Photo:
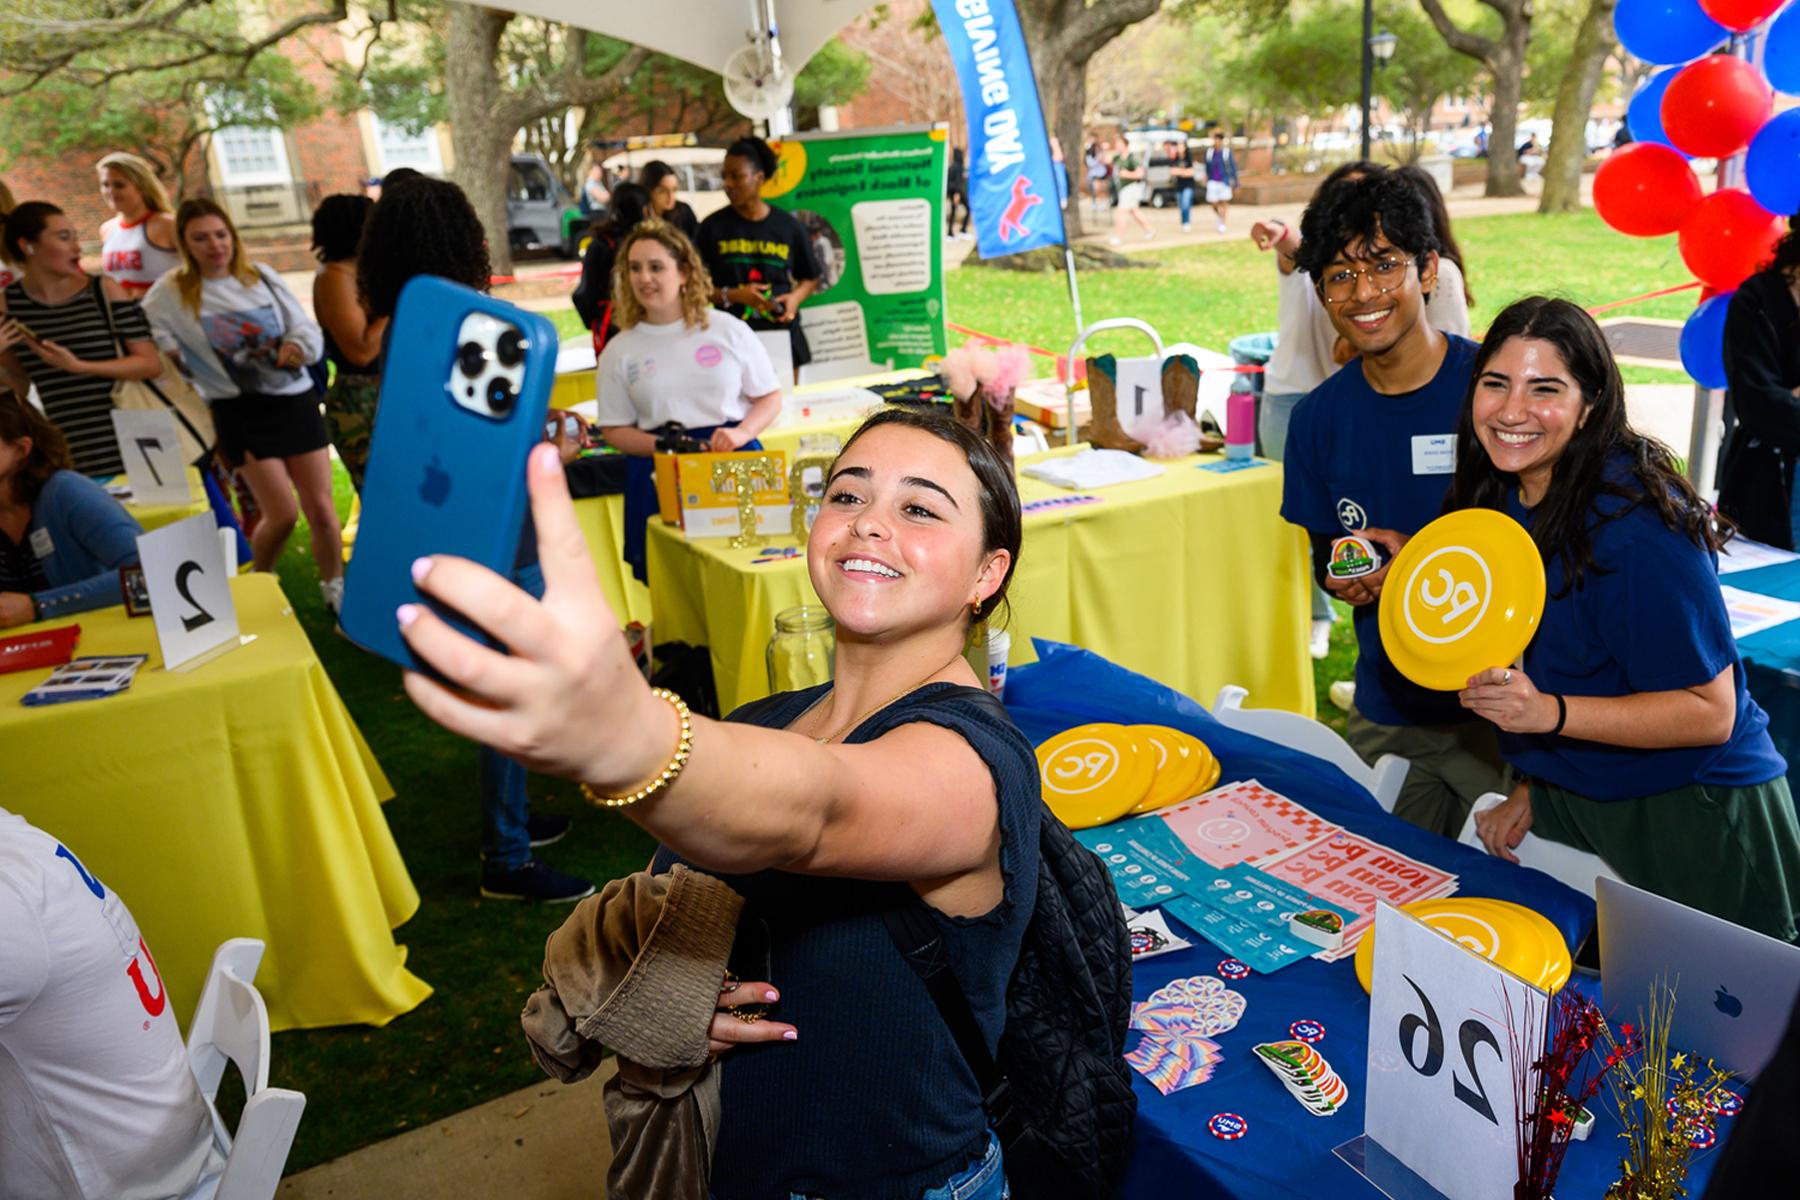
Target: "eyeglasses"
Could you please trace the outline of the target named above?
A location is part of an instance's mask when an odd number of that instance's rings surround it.
[[[1359,278],[1367,274],[1375,284],[1377,296],[1397,289],[1404,280],[1412,260],[1396,256],[1382,258],[1368,266],[1359,268],[1345,267],[1331,269],[1320,280],[1320,290],[1326,302],[1340,304],[1351,300],[1359,289]]]

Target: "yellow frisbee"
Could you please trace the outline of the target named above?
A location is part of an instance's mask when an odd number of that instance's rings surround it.
[[[1195,786],[1215,762],[1209,749],[1195,737],[1177,729],[1153,724],[1126,727],[1151,745],[1156,762],[1156,773],[1148,794],[1131,810],[1132,814],[1145,813],[1189,798],[1198,793]]]
[[[1569,950],[1556,926],[1536,911],[1512,902],[1478,897],[1454,897],[1413,902],[1399,908],[1480,956],[1486,958],[1528,982],[1554,995],[1567,981],[1573,968]],[[1370,991],[1375,934],[1372,928],[1365,933],[1357,949],[1354,961],[1356,974],[1365,991]]]
[[[1441,516],[1414,535],[1394,558],[1381,590],[1378,621],[1383,647],[1396,668],[1411,681],[1433,690],[1458,691],[1479,671],[1512,665],[1528,645],[1542,615],[1547,590],[1542,559],[1527,530],[1505,514],[1489,509],[1468,509]]]
[[[1148,794],[1156,772],[1156,750],[1144,739],[1127,727],[1115,724],[1091,724],[1070,729],[1045,741],[1037,749],[1043,798],[1058,818],[1072,830],[1104,824],[1124,816]]]

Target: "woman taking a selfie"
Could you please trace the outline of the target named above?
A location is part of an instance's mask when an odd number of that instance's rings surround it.
[[[1728,535],[1661,446],[1627,424],[1622,380],[1602,332],[1586,312],[1568,301],[1531,296],[1496,317],[1475,359],[1469,400],[1462,411],[1449,508],[1498,508],[1528,528],[1544,560],[1548,600],[1521,670],[1497,666],[1470,679],[1461,703],[1498,726],[1502,754],[1524,778],[1505,803],[1477,816],[1477,829],[1489,851],[1508,859],[1527,831],[1595,853],[1625,881],[1784,940],[1794,939],[1800,898],[1800,836],[1782,760],[1767,734],[1767,716],[1750,696],[1717,578],[1716,553]]]
[[[780,413],[781,394],[768,353],[743,320],[709,306],[710,281],[693,243],[667,222],[648,220],[631,229],[618,248],[612,288],[614,318],[622,331],[609,340],[597,363],[597,422],[606,441],[628,456],[623,557],[640,581],[646,580],[645,524],[657,511],[652,462],[659,434],[672,424],[716,453],[761,449],[756,438]]]
[[[971,621],[1002,601],[1019,550],[1021,517],[1011,474],[985,442],[951,422],[891,409],[863,424],[835,462],[807,548],[810,581],[837,624],[834,683],[768,698],[717,722],[692,716],[672,693],[650,691],[625,648],[587,555],[554,451],[537,448],[527,472],[548,590],[538,603],[489,571],[457,558],[422,558],[412,570],[422,592],[457,609],[514,650],[508,657],[461,635],[419,604],[397,610],[408,644],[449,682],[408,674],[405,688],[424,711],[450,729],[518,756],[536,770],[571,779],[660,840],[655,869],[680,861],[723,878],[747,901],[738,932],[742,983],[721,992],[719,1004],[778,1003],[770,1018],[745,1022],[722,1010],[712,1020],[713,1050],[730,1052],[711,1184],[719,1200],[777,1195],[1000,1198],[1006,1186],[972,1072],[884,923],[884,908],[923,901],[991,1050],[1004,1024],[1005,993],[1035,901],[1040,803],[1034,750],[980,689],[962,654]]]

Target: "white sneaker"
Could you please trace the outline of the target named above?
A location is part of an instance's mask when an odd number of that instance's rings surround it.
[[[1121,238],[1117,236],[1113,236],[1109,238],[1109,244],[1113,246],[1117,246],[1121,244]]]
[[[328,580],[322,580],[319,585],[325,605],[334,617],[340,613],[343,601],[344,581],[343,576]]]
[[[1314,660],[1323,660],[1328,656],[1330,649],[1330,638],[1333,622],[1327,619],[1319,619],[1312,622],[1309,648],[1311,656]]]
[[[1354,701],[1355,685],[1353,681],[1347,680],[1339,680],[1330,685],[1328,691],[1328,698],[1333,705],[1347,713],[1351,710]]]
[[[1154,240],[1155,236],[1156,236],[1153,230],[1145,230],[1143,233],[1143,237],[1145,241]]]
[[[1227,224],[1223,221],[1219,221],[1216,226],[1217,233],[1223,234],[1227,232]]]

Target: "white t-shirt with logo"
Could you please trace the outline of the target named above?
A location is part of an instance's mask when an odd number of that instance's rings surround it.
[[[665,324],[640,323],[608,340],[597,364],[597,425],[655,429],[671,421],[689,429],[732,424],[747,415],[750,400],[780,390],[772,363],[756,334],[739,318],[720,311],[710,311],[706,329],[690,327],[680,322]]]
[[[53,837],[0,808],[0,1200],[65,1200],[70,1197],[142,1200],[180,1195],[224,1166],[214,1144],[211,1113],[191,1073],[183,1040],[154,961],[125,905]]]

